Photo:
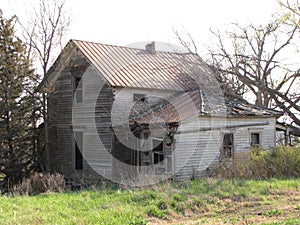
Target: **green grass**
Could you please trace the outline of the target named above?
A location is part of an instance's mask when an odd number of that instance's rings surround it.
[[[0,224],[142,224],[150,224],[154,221],[162,221],[166,224],[184,224],[188,221],[193,224],[208,224],[227,223],[234,224],[242,222],[272,224],[297,224],[299,220],[300,192],[300,179],[258,181],[228,180],[219,181],[214,179],[199,180],[162,184],[140,190],[128,190],[112,188],[93,190],[86,190],[78,192],[45,194],[34,196],[2,196],[0,200]]]
[[[283,211],[281,210],[275,209],[271,209],[266,212],[264,212],[261,214],[267,216],[272,217],[277,215],[281,215]]]

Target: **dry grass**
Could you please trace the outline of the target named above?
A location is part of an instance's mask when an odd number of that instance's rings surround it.
[[[48,173],[47,174],[39,173],[35,172],[30,175],[30,177],[24,180],[18,185],[15,186],[12,192],[15,195],[34,195],[44,193],[63,192],[65,187],[65,181],[63,175],[56,173],[52,174]]]
[[[168,220],[163,220],[155,218],[150,218],[150,224],[190,224],[194,225],[201,224],[235,224],[239,225],[252,224],[273,224],[271,225],[280,224],[300,224],[300,212],[299,208],[300,200],[300,191],[293,191],[292,194],[287,192],[279,197],[275,194],[271,194],[266,198],[257,197],[259,198],[251,197],[242,199],[228,198],[219,201],[216,207],[207,207],[205,208],[201,207],[179,216],[177,215],[173,216]]]

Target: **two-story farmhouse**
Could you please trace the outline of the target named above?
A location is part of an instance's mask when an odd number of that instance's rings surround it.
[[[264,148],[271,148],[275,146],[275,132],[276,118],[281,114],[270,109],[263,109],[244,102],[224,96],[210,68],[197,56],[192,54],[156,51],[154,43],[148,44],[145,49],[129,48],[75,40],[71,39],[45,77],[40,86],[40,90],[48,94],[49,167],[51,171],[59,172],[70,178],[99,180],[103,178],[131,185],[140,185],[149,184],[170,178],[175,179],[185,179],[204,172],[211,166],[224,157],[234,157],[235,154],[249,151],[251,146],[260,145]]]

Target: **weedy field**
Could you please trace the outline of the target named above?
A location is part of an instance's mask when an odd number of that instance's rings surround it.
[[[259,181],[227,180],[219,181],[215,179],[202,179],[183,182],[161,184],[141,190],[119,189],[113,186],[103,189],[85,190],[77,192],[55,193],[44,194],[33,196],[2,196],[0,200],[0,224],[6,224],[129,224],[253,224],[300,224],[300,179],[290,179],[286,180],[274,179],[266,181]]]

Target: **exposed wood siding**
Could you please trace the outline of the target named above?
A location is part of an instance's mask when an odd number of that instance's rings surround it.
[[[72,174],[73,170],[72,159],[72,145],[73,135],[71,127],[72,123],[72,98],[73,94],[72,79],[70,73],[64,69],[61,73],[58,79],[55,83],[53,89],[48,97],[48,104],[49,126],[49,162],[50,170],[62,173],[68,176]]]
[[[183,133],[175,135],[176,143],[174,156],[175,160],[176,179],[183,179],[190,178],[194,175],[200,175],[205,172],[206,169],[218,162],[219,158],[222,135],[226,132],[234,132],[234,150],[235,154],[247,151],[250,149],[250,137],[251,131],[259,131],[261,135],[261,146],[267,149],[275,147],[275,117],[271,117],[267,118],[263,117],[259,118],[247,117],[223,118],[199,117],[199,119],[194,118],[186,124],[182,124],[178,130]],[[198,128],[213,127],[221,127],[224,125],[231,126],[249,124],[262,123],[268,121],[268,125],[238,127],[229,129],[213,129],[209,131],[198,131],[188,132]]]
[[[110,113],[113,99],[113,94],[110,86],[106,85],[102,78],[95,69],[91,66],[87,68],[82,77],[83,87],[83,103],[73,103],[74,78],[69,70],[67,61],[66,66],[64,70],[60,71],[59,77],[54,84],[53,89],[49,95],[48,101],[49,123],[49,138],[50,160],[50,170],[62,173],[69,178],[80,178],[100,179],[99,173],[110,179],[112,167],[110,151],[112,142]],[[74,165],[74,148],[73,129],[79,131],[83,131],[83,153],[84,159],[83,170],[75,170]],[[79,61],[82,57],[78,52],[76,58]]]

